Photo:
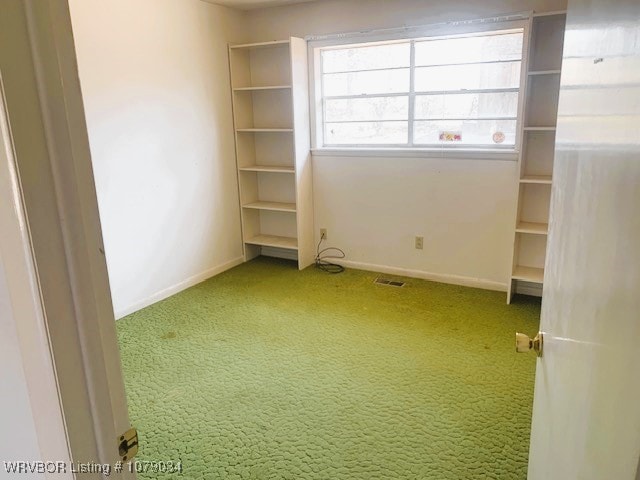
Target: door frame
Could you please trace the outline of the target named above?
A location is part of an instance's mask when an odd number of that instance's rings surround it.
[[[33,296],[39,297],[42,314],[37,318],[39,330],[47,337],[68,444],[68,450],[73,462],[113,464],[119,460],[118,437],[129,428],[129,424],[109,285],[85,119],[68,4],[67,0],[3,0],[3,14],[0,18],[0,75],[2,79],[4,111],[8,120],[6,141],[10,142],[15,183],[14,202],[24,215],[21,245],[12,244],[16,255],[30,252],[34,285]],[[56,434],[38,440],[44,442],[43,451],[53,451],[60,441],[60,430]],[[134,474],[113,472],[111,478],[133,478]],[[46,347],[41,337],[36,352],[44,356]],[[29,311],[22,309],[13,313],[20,318]],[[38,378],[30,375],[28,381],[35,382]]]
[[[0,75],[0,233],[0,255],[5,284],[3,294],[8,301],[3,307],[9,324],[13,324],[15,336],[8,332],[9,338],[16,341],[16,365],[21,365],[25,381],[28,405],[26,410],[31,410],[33,425],[23,425],[24,430],[33,427],[39,455],[38,460],[53,459],[69,464],[71,457],[60,399],[56,374],[32,251],[19,183],[8,121],[6,113],[2,80]],[[3,461],[20,461],[24,458],[4,458]],[[63,477],[59,475],[55,478],[74,478],[68,471]]]

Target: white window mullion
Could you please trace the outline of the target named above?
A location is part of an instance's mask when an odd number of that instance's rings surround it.
[[[472,117],[458,117],[426,118],[416,118],[415,121],[432,121],[430,122],[439,121],[512,121],[517,120],[517,117],[511,117],[513,116],[505,117]]]
[[[521,88],[517,87],[506,87],[504,88],[493,88],[473,89],[451,90],[440,90],[422,91],[414,92],[418,95],[424,96],[429,95],[453,95],[457,94],[496,93],[506,93],[519,92]]]
[[[322,97],[326,100],[347,100],[356,99],[379,98],[396,97],[407,96],[407,92],[395,92],[393,93],[365,94],[340,95],[332,96],[328,96]]]
[[[374,72],[382,71],[401,70],[405,70],[409,67],[403,66],[399,67],[391,67],[377,68],[361,69],[357,69],[341,71],[326,72],[325,75],[351,74],[351,73]]]
[[[324,83],[324,61],[322,55],[319,55],[320,67],[320,81],[321,109],[322,107],[321,117],[322,127],[321,125],[322,134],[322,142],[323,146],[327,146],[326,139],[326,101]]]
[[[408,111],[408,146],[411,147],[414,145],[414,122],[415,100],[415,41],[411,39],[410,44],[410,88],[408,102],[409,100]]]

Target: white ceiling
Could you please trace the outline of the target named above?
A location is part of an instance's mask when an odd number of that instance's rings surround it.
[[[312,1],[319,1],[317,0],[203,0],[210,3],[214,3],[244,10],[285,5],[300,3],[304,3]]]

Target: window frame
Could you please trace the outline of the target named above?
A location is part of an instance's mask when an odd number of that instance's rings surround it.
[[[331,36],[321,39],[310,39],[308,43],[309,57],[310,109],[312,154],[320,156],[373,156],[477,158],[517,160],[522,147],[528,61],[530,18],[524,16],[517,19],[488,21],[484,20],[430,26],[387,30],[375,33],[369,32]],[[414,89],[415,63],[415,43],[426,38],[435,37],[453,37],[509,30],[522,30],[523,39],[519,87],[504,91],[519,91],[516,122],[516,137],[514,146],[483,146],[448,144],[440,146],[421,144],[414,144],[412,122],[417,121],[414,117],[415,97],[420,94]],[[331,48],[338,48],[349,45],[378,44],[388,44],[410,41],[410,92],[400,94],[409,97],[408,130],[408,145],[386,144],[325,145],[323,140],[325,115],[321,62],[321,50]],[[395,96],[398,94],[384,94],[380,96]],[[364,98],[356,95],[347,98]],[[494,92],[501,89],[492,89],[487,92]]]

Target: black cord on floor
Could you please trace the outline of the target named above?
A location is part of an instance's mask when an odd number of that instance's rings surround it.
[[[335,274],[342,273],[345,269],[340,265],[328,261],[328,259],[341,259],[345,258],[345,253],[341,249],[334,247],[328,247],[321,250],[319,249],[324,239],[324,234],[321,238],[317,248],[317,254],[315,260],[316,267],[328,273]],[[334,250],[337,253],[333,255],[326,255],[326,253]]]

